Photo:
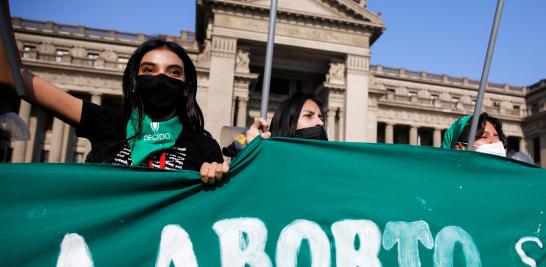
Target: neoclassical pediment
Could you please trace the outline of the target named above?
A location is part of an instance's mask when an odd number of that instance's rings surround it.
[[[371,34],[371,42],[378,38],[384,30],[384,24],[380,16],[367,10],[365,6],[359,5],[360,1],[350,0],[278,0],[278,17],[289,18],[306,18],[316,24],[323,24],[329,27],[334,23],[338,23],[358,28],[363,29]],[[205,6],[214,6],[219,10],[230,7],[238,9],[237,13],[243,11],[243,13],[262,12],[262,14],[270,8],[271,0],[198,0],[198,21],[204,12]],[[197,28],[197,33],[201,30]]]
[[[320,16],[334,17],[345,16],[340,12],[327,6],[322,1],[306,0],[299,1],[283,0],[278,0],[278,9],[300,13],[308,13]],[[254,4],[268,7],[271,1],[265,0],[257,0],[255,1],[248,1],[254,3]]]
[[[367,22],[379,25],[383,25],[382,21],[379,17],[368,10],[364,7],[360,6],[355,0],[278,0],[278,10],[283,12],[294,13],[305,15],[311,15],[319,17],[331,19],[352,20],[355,22]],[[259,7],[269,8],[271,1],[269,0],[227,0],[226,2],[230,2],[234,3],[238,2],[244,5],[261,6]],[[221,0],[216,2],[221,2]]]

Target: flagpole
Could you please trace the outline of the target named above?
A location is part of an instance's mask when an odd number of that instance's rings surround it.
[[[504,2],[504,0],[498,0],[494,20],[493,25],[490,36],[486,57],[483,68],[479,88],[478,94],[474,111],[472,118],[471,128],[468,137],[467,150],[472,150],[473,145],[476,134],[478,122],[484,95],[489,73],[492,57],[494,49],[501,16]]]
[[[273,51],[274,45],[275,31],[275,27],[277,8],[277,0],[271,0],[270,11],[269,23],[267,43],[266,54],[266,58],[264,70],[264,74],[262,88],[261,104],[260,115],[262,118],[267,119],[268,104],[269,100],[270,85],[272,64]]]

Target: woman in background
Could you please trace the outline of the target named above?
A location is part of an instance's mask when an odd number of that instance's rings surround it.
[[[250,143],[256,136],[260,135],[260,130],[263,131],[262,138],[269,138],[269,136],[287,137],[309,139],[324,140],[328,140],[324,125],[324,121],[322,105],[321,101],[315,95],[298,92],[293,95],[289,98],[281,103],[274,114],[271,123],[271,127],[269,127],[266,121],[262,118],[256,118],[254,123],[247,132],[247,142]]]
[[[478,125],[472,150],[479,152],[506,157],[506,139],[502,129],[502,122],[496,118],[491,116],[484,112],[479,117]],[[459,119],[452,124],[445,133],[443,142],[442,143],[442,148],[446,148],[458,150],[466,150],[468,142],[468,135],[470,131],[472,116],[468,115]]]

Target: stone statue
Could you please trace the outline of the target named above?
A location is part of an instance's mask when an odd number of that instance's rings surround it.
[[[329,64],[330,68],[327,75],[326,76],[326,81],[327,83],[338,84],[344,84],[345,82],[345,64],[340,62],[332,62]]]
[[[250,60],[249,55],[251,53],[241,50],[239,50],[236,57],[236,72],[244,73],[248,73],[250,72],[249,67]]]

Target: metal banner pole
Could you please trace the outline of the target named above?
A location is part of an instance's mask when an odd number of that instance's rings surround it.
[[[499,25],[503,7],[504,0],[498,0],[493,25],[490,36],[486,57],[484,65],[480,82],[478,94],[474,111],[472,119],[471,128],[468,137],[467,150],[472,150],[473,145],[477,129],[477,125],[479,120],[479,116],[481,112],[481,108],[482,104],[489,73],[492,57]]]
[[[275,30],[276,19],[277,7],[277,0],[271,0],[270,11],[269,24],[267,44],[266,53],[266,58],[264,70],[264,75],[262,87],[261,105],[260,114],[261,118],[267,119],[268,103],[269,99],[270,85],[272,64],[273,50],[274,46]]]

